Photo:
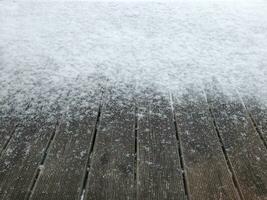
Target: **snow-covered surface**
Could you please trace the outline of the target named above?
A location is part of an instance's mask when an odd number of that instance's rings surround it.
[[[148,86],[156,90],[166,92],[171,92],[178,96],[183,94],[184,90],[192,84],[202,87],[206,83],[216,79],[220,81],[227,90],[238,89],[242,95],[256,95],[259,101],[266,102],[267,98],[267,2],[258,0],[242,0],[212,1],[208,0],[146,1],[83,1],[79,2],[61,1],[0,1],[0,97],[1,109],[8,109],[12,105],[18,109],[29,102],[41,104],[55,101],[61,95],[66,96],[70,90],[74,99],[84,95],[89,92],[97,92],[99,87],[113,87],[115,91],[126,91],[129,87],[140,91]]]

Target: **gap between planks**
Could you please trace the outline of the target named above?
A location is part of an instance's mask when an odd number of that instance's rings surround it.
[[[0,152],[0,159],[6,150],[12,139],[15,134],[16,130],[19,125],[19,123],[15,123],[12,131],[10,134],[8,139],[3,146],[2,150]],[[25,113],[31,106],[32,106],[30,102],[28,103],[27,103],[24,109],[23,109]]]
[[[6,150],[8,146],[16,131],[16,129],[18,126],[18,124],[16,124],[15,123],[14,128],[11,133],[8,139],[3,146],[2,150],[0,152],[0,159]]]
[[[259,129],[257,124],[254,118],[250,112],[249,111],[239,92],[236,90],[237,93],[239,98],[243,105],[249,117],[249,120],[250,118],[252,124],[255,129],[255,130],[258,134],[262,142],[266,149],[267,149],[267,143],[265,139],[264,138],[263,134],[260,129]]]
[[[174,95],[170,94],[170,103],[171,107],[174,126],[175,130],[175,134],[178,146],[178,151],[180,164],[182,171],[183,182],[185,194],[187,199],[190,200],[190,196],[188,187],[188,183],[187,176],[184,163],[184,158],[182,150],[181,138],[179,133],[178,130],[177,120],[176,117],[173,105],[173,96]]]
[[[138,166],[139,168],[138,161],[139,155],[138,148],[139,150],[138,143],[139,145],[138,139],[139,141],[138,134],[138,108],[136,102],[135,103],[135,118],[134,137],[135,147],[134,151],[135,155],[134,160],[134,175],[135,191],[135,199],[139,198],[138,197],[138,184],[139,178],[138,174],[139,170]]]
[[[34,175],[33,176],[34,178],[32,182],[29,187],[29,190],[25,197],[25,200],[30,200],[31,197],[34,192],[35,188],[36,188],[37,182],[43,169],[43,167],[45,163],[48,153],[51,147],[58,132],[58,127],[59,129],[61,122],[62,124],[61,120],[57,120],[56,124],[55,125],[55,129],[51,135],[48,142],[46,146],[42,157],[38,167]],[[28,104],[25,110],[28,110],[30,108],[30,104]],[[67,93],[67,95],[68,97],[70,93],[70,89]]]
[[[96,121],[92,138],[90,144],[91,144],[89,148],[89,154],[87,159],[86,166],[82,182],[82,186],[80,196],[79,194],[79,199],[82,200],[84,199],[84,196],[87,185],[89,172],[90,171],[91,161],[91,157],[94,150],[95,145],[96,137],[98,131],[100,120],[102,109],[102,98],[101,96],[100,103],[98,110],[98,113]]]
[[[251,114],[252,113],[249,113],[245,105],[245,108],[253,125],[253,126],[258,134],[260,138],[266,149],[267,149],[267,143],[263,136],[262,132],[261,131],[258,127],[256,122]]]
[[[226,150],[225,146],[223,142],[222,137],[219,131],[218,126],[215,119],[213,112],[210,105],[210,102],[208,102],[207,95],[205,91],[203,90],[204,95],[205,93],[205,98],[208,105],[208,110],[209,108],[210,115],[212,119],[214,128],[221,146],[222,151],[227,164],[228,170],[230,171],[232,179],[233,182],[236,190],[237,190],[239,198],[242,200],[245,200],[240,188],[240,186],[236,175],[234,171],[231,163]]]
[[[56,126],[55,124],[55,129],[51,135],[47,144],[40,162],[38,167],[34,176],[34,178],[29,188],[30,188],[29,191],[26,196],[25,199],[28,200],[32,197],[31,196],[33,193],[36,186],[36,184],[43,169],[44,164],[46,160],[48,153],[54,141],[56,134],[57,136],[58,129],[60,125],[61,122],[57,121]]]
[[[209,106],[209,111],[211,116],[213,120],[213,125],[218,138],[221,145],[221,146],[223,153],[225,159],[229,170],[232,176],[232,180],[237,191],[240,199],[243,200],[244,200],[244,198],[240,188],[238,180],[234,171],[231,163],[227,154],[226,149],[225,147],[220,133],[216,122],[215,119],[214,115],[210,107]]]

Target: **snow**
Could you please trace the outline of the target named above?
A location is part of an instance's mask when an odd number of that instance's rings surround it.
[[[227,90],[238,90],[241,95],[256,96],[258,100],[266,104],[267,98],[267,2],[262,0],[234,0],[220,1],[202,0],[152,1],[128,1],[124,0],[112,1],[81,1],[77,2],[65,1],[9,1],[5,0],[0,2],[0,103],[2,112],[11,108],[20,109],[29,102],[36,105],[49,104],[61,98],[61,103],[69,104],[65,98],[69,91],[73,99],[83,98],[90,92],[99,92],[99,87],[113,87],[114,93],[123,91],[127,94],[130,87],[137,91],[141,91],[145,88],[151,88],[155,91],[173,93],[179,97],[193,84],[201,88],[215,79],[219,80]]]

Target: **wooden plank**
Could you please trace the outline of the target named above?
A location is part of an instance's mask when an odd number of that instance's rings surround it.
[[[100,100],[99,95],[93,96],[88,96],[80,101],[74,98],[73,103],[69,102],[68,109],[61,119],[60,125],[54,139],[48,152],[47,157],[43,164],[42,170],[39,177],[38,177],[30,199],[35,200],[40,200],[44,199],[48,200],[73,200],[81,198],[82,188],[87,168],[87,160],[89,156],[89,150],[97,119]],[[83,104],[87,104],[84,108]]]
[[[173,200],[183,200],[187,199],[186,197],[183,180],[182,170],[181,168],[175,129],[171,107],[168,97],[166,97],[160,94],[155,94],[145,94],[144,98],[140,97],[138,104],[138,112],[139,118],[138,122],[137,147],[137,160],[138,158],[137,167],[137,181],[138,185],[137,192],[137,199],[156,199],[160,200],[164,199]]]
[[[101,113],[100,126],[96,136],[95,145],[90,166],[87,188],[84,199],[89,200],[123,200],[134,199],[135,195],[135,180],[134,178],[135,170],[135,103],[130,99],[124,99],[124,97],[118,96],[110,96],[104,105]]]
[[[0,199],[11,200],[16,199],[24,199],[28,194],[37,169],[42,158],[44,151],[46,145],[49,140],[50,136],[55,130],[55,123],[51,122],[47,120],[48,116],[40,113],[26,115],[25,119],[21,119],[18,123],[19,124],[15,131],[14,135],[11,140],[9,144],[3,153],[0,162]]]
[[[218,130],[221,135],[223,143],[225,147],[234,171],[238,180],[238,184],[245,200],[267,200],[267,151],[248,116],[244,107],[237,94],[230,91],[226,91],[221,87],[216,85],[207,91],[208,100],[212,106],[212,110],[215,118]]]
[[[265,145],[266,148],[267,144],[267,105],[261,102],[254,96],[243,96],[242,99],[249,114],[253,121],[253,122],[257,128],[258,133],[259,131],[260,136],[263,141]]]
[[[191,200],[207,200],[222,199],[227,200],[240,199],[234,185],[230,172],[217,135],[213,125],[213,121],[210,115],[208,106],[205,98],[202,92],[192,86],[192,88],[180,98],[174,98],[174,106],[176,117],[178,131],[181,142],[182,155],[184,160],[186,178],[188,182],[188,192]]]

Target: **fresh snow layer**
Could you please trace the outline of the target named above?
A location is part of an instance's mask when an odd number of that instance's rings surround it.
[[[233,91],[238,90],[242,95],[257,96],[258,100],[266,103],[267,99],[267,1],[242,0],[212,1],[208,0],[164,1],[120,1],[83,1],[79,2],[59,1],[0,1],[0,103],[3,110],[11,107],[20,108],[30,101],[40,104],[54,101],[61,95],[66,96],[70,90],[73,98],[85,95],[89,92],[99,92],[98,87],[111,87],[115,91],[127,91],[129,87],[139,91],[150,87],[159,92],[173,93],[179,97],[185,90],[193,84],[200,88],[216,79],[228,90]]]

